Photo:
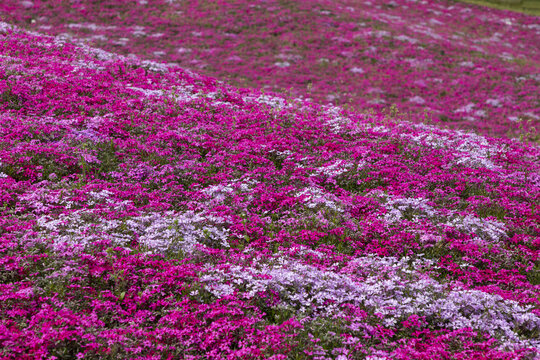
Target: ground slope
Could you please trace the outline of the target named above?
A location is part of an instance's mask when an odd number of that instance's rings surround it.
[[[140,359],[286,359],[509,359],[538,357],[540,321],[538,259],[539,242],[540,148],[513,140],[490,138],[377,116],[370,116],[305,101],[269,96],[255,90],[239,90],[215,80],[176,67],[128,58],[0,24],[0,355],[7,359],[135,358]]]
[[[444,0],[375,0],[367,1],[345,0],[259,0],[255,1],[95,0],[82,2],[5,0],[0,3],[0,18],[41,32],[83,39],[95,46],[126,55],[134,54],[150,60],[170,62],[239,85],[274,91],[290,91],[293,97],[313,98],[317,102],[351,106],[359,110],[402,112],[410,121],[425,121],[431,118],[441,126],[470,130],[485,135],[504,137],[526,136],[539,142],[540,116],[540,25],[538,17]]]

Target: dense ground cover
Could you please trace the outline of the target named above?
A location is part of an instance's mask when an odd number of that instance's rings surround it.
[[[540,148],[512,139],[496,139],[378,115],[368,115],[298,99],[275,97],[257,90],[239,89],[181,68],[118,55],[23,30],[0,23],[0,254],[0,355],[7,359],[74,359],[78,358],[185,359],[525,359],[538,358],[540,324],[538,251],[540,244]]]
[[[452,1],[380,0],[362,1],[346,0],[294,1],[272,0],[249,1],[99,0],[77,2],[4,0],[0,5],[0,15],[7,21],[42,32],[84,39],[95,46],[126,55],[135,54],[144,58],[169,62],[243,86],[279,91],[286,89],[294,97],[311,98],[318,102],[352,106],[359,110],[402,112],[411,122],[431,119],[444,125],[492,136],[518,136],[529,133],[531,140],[537,140],[540,121],[539,85],[540,79],[540,26],[537,17],[464,4]]]

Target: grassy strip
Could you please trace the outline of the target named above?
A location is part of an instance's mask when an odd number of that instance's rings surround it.
[[[502,10],[508,10],[530,15],[540,16],[540,1],[536,0],[524,0],[517,3],[512,3],[512,1],[506,0],[456,0],[462,2],[494,8]]]

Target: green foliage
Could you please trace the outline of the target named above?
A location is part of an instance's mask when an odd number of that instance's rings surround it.
[[[455,1],[459,1],[498,9],[509,10],[537,16],[540,16],[540,8],[537,0],[452,0]]]
[[[325,351],[330,352],[334,349],[343,347],[343,337],[340,335],[351,332],[346,327],[348,321],[336,318],[330,319],[317,318],[317,319],[304,323],[303,328],[298,334],[294,341],[300,346],[294,346],[287,357],[288,359],[301,360],[313,359],[313,351],[316,351],[321,348]]]
[[[377,170],[369,167],[365,167],[358,171],[356,163],[354,168],[336,177],[336,182],[339,187],[352,193],[361,193],[387,185],[386,181],[378,175],[373,173]]]
[[[540,283],[540,264],[537,263],[531,270],[526,273],[527,280],[533,285],[539,285]]]
[[[482,218],[491,217],[495,217],[498,221],[503,221],[507,215],[507,209],[500,205],[496,204],[489,204],[491,205],[486,205],[478,207],[477,207],[475,211],[478,216]]]
[[[540,144],[540,133],[533,124],[533,120],[530,118],[526,120],[520,118],[519,121],[518,136],[520,141],[528,143],[530,142]]]
[[[283,167],[284,158],[279,155],[275,152],[272,152],[268,154],[268,159],[272,161],[273,162],[276,169],[281,170]]]
[[[122,160],[120,156],[119,150],[115,143],[111,140],[112,141],[95,143],[90,147],[96,150],[96,156],[99,161],[97,172],[97,174],[105,174],[112,171],[116,171]]]
[[[14,93],[11,87],[8,88],[1,93],[0,94],[0,104],[4,104],[5,105],[7,109],[14,110],[19,110],[23,108],[24,104],[24,99],[21,95],[17,94]]]

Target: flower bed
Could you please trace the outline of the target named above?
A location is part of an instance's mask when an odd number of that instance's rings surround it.
[[[313,98],[316,102],[351,106],[358,110],[387,111],[413,122],[431,119],[443,126],[475,131],[479,134],[502,137],[527,136],[537,141],[540,122],[539,89],[540,30],[537,17],[448,1],[379,0],[363,1],[361,6],[353,0],[287,1],[236,1],[106,0],[77,2],[5,0],[0,6],[0,13],[7,20],[38,31],[82,39],[98,47],[126,55],[135,54],[147,59],[170,62],[235,84],[273,91],[287,91],[294,97]]]
[[[179,67],[117,55],[66,41],[64,37],[48,37],[0,23],[0,199],[0,355],[7,359],[175,359],[411,359],[529,359],[538,356],[540,321],[538,262],[540,230],[540,148],[516,140],[492,138],[328,106],[230,86]]]

